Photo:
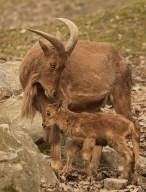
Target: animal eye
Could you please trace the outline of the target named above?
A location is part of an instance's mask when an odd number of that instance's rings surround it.
[[[56,65],[54,63],[50,63],[51,68],[55,69]]]
[[[47,116],[50,116],[51,115],[48,111],[47,114]]]

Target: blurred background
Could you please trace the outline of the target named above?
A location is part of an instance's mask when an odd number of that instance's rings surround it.
[[[53,20],[57,17],[62,17],[70,19],[72,19],[80,17],[84,17],[100,10],[105,10],[110,9],[116,7],[120,7],[127,4],[127,3],[136,2],[136,0],[128,0],[130,1],[123,0],[119,1],[115,0],[103,0],[105,1],[97,0],[75,0],[71,1],[65,0],[32,0],[12,0],[14,1],[9,0],[5,1],[6,0],[1,0],[0,3],[0,11],[1,15],[0,24],[0,28],[8,28],[13,29],[17,27],[27,27],[28,25],[37,26],[44,23],[48,22],[48,23]]]
[[[146,55],[146,0],[120,0],[122,1],[112,0],[105,1],[97,0],[76,0],[72,1],[62,0],[12,0],[1,0],[0,3],[0,59],[4,61],[23,58],[31,44],[40,38],[40,37],[27,31],[28,26],[29,27],[37,29],[54,34],[56,33],[56,30],[60,30],[65,41],[69,38],[69,32],[66,26],[60,22],[54,19],[58,17],[63,17],[71,20],[76,23],[79,29],[79,39],[84,39],[91,40],[112,42],[124,56],[129,56],[129,58],[132,62],[137,63],[140,56]]]

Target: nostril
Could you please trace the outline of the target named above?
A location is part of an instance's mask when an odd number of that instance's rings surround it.
[[[54,97],[58,96],[57,95],[57,92],[54,92]]]
[[[42,124],[42,126],[45,130],[46,129],[46,125]]]

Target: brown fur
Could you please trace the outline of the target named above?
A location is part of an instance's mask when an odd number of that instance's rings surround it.
[[[119,178],[131,180],[133,176],[134,172],[134,156],[137,168],[139,165],[139,144],[138,140],[139,136],[135,127],[134,123],[127,119],[123,116],[118,114],[99,113],[93,114],[84,112],[80,113],[76,113],[72,112],[58,104],[49,104],[46,110],[46,117],[45,121],[47,126],[51,126],[55,125],[57,126],[70,137],[73,139],[73,143],[70,147],[67,153],[67,163],[62,171],[68,171],[71,167],[72,160],[74,155],[79,151],[83,144],[82,150],[82,154],[85,164],[85,169],[88,175],[91,175],[92,170],[95,166],[95,162],[94,155],[96,147],[95,145],[101,145],[103,146],[108,145],[116,150],[124,159],[124,169]],[[125,137],[131,135],[132,139],[134,155],[127,146]],[[96,159],[96,154],[95,157]]]
[[[75,112],[81,112],[85,111],[93,113],[99,111],[100,107],[102,107],[106,104],[112,104],[116,111],[131,120],[134,121],[131,110],[131,71],[123,57],[121,57],[115,47],[110,43],[87,41],[83,41],[79,40],[70,56],[67,54],[63,57],[56,56],[53,47],[47,40],[43,39],[42,42],[49,48],[49,54],[45,55],[39,43],[35,43],[25,56],[19,70],[20,81],[24,90],[24,95],[21,113],[22,117],[34,118],[33,117],[36,111],[39,111],[44,119],[46,106],[50,103],[54,102],[58,102],[60,98],[64,100],[66,107]],[[58,128],[55,132],[47,132],[44,130],[45,139],[50,142],[59,149],[59,146],[61,142],[61,134]],[[57,167],[56,163],[56,159],[54,164],[53,159],[57,157],[52,149],[52,167]],[[58,90],[58,94],[56,98],[48,97]],[[60,168],[60,159],[61,147],[58,156],[58,169]],[[54,71],[50,67],[50,63],[55,63],[56,67]],[[55,147],[52,148],[55,150]]]
[[[39,86],[41,85],[42,91],[44,95],[44,93],[49,96],[53,95],[54,92],[57,92],[58,89],[60,76],[62,71],[65,66],[67,59],[67,55],[64,57],[56,56],[54,52],[54,50],[51,44],[46,40],[42,40],[50,49],[50,53],[48,56],[44,55],[44,54],[39,44],[39,43],[34,44],[32,48],[28,51],[27,55],[25,56],[19,69],[19,73],[20,81],[24,90],[24,94],[22,107],[21,114],[22,117],[28,117],[33,118],[33,117],[35,113],[36,109],[39,110],[39,112],[41,108],[37,109],[36,104],[34,102],[35,98],[38,97]],[[50,65],[51,63],[56,65],[56,69],[52,69]]]

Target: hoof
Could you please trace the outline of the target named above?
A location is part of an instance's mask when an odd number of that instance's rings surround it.
[[[70,168],[69,167],[65,165],[61,171],[60,170],[60,174],[66,173],[70,171],[72,169]]]
[[[58,162],[52,161],[51,164],[52,169],[56,171],[60,171],[62,168],[63,167],[61,162]]]

